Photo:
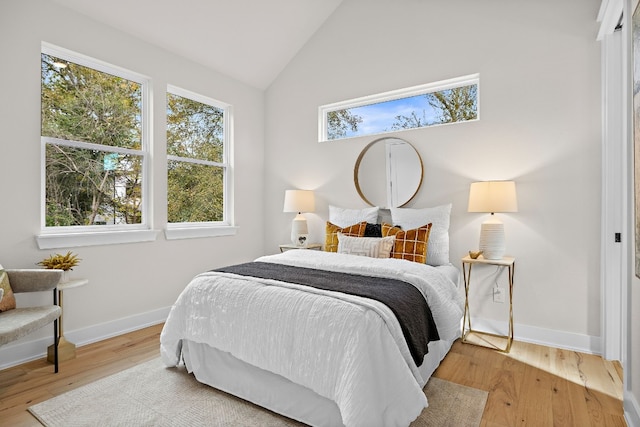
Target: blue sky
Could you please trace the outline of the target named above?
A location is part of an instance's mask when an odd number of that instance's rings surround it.
[[[425,94],[415,96],[348,109],[353,114],[362,117],[363,121],[359,124],[357,132],[348,131],[346,137],[351,137],[361,135],[375,134],[390,131],[396,116],[410,116],[414,110],[417,116],[422,118],[424,110],[428,122],[433,122],[436,118],[436,113],[428,103]]]

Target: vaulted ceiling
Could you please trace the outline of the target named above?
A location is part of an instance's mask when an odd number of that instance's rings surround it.
[[[58,3],[110,26],[225,74],[250,85],[262,89],[267,88],[295,55],[340,4],[343,0],[107,0],[52,0]]]

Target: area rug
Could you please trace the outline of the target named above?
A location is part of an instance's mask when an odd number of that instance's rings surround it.
[[[158,358],[68,392],[30,407],[29,411],[44,425],[50,427],[95,426],[172,426],[234,426],[241,427],[254,426],[267,427],[302,426],[302,424],[269,411],[238,398],[197,382],[184,368],[166,368]],[[487,397],[487,392],[459,385],[436,378],[431,378],[424,390],[430,404],[410,426],[414,427],[435,426],[479,426]]]

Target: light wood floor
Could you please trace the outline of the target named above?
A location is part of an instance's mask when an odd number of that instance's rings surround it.
[[[481,426],[625,426],[622,405],[622,372],[619,364],[605,361],[600,357],[524,343],[514,342],[510,354],[504,354],[485,348],[464,344],[457,341],[434,375],[445,380],[488,391],[489,395]],[[162,324],[100,342],[78,348],[76,359],[60,363],[60,373],[53,374],[53,366],[43,359],[0,371],[0,426],[40,426],[26,409],[31,405],[159,356],[159,336]]]

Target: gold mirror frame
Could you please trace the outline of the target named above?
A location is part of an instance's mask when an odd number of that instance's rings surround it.
[[[392,140],[400,142],[404,145],[411,147],[412,151],[415,155],[415,159],[419,164],[419,178],[415,177],[414,181],[418,181],[415,185],[415,189],[407,199],[397,203],[397,206],[385,206],[382,208],[397,207],[402,207],[409,203],[417,194],[422,184],[424,171],[423,163],[421,157],[415,147],[407,141],[396,137],[382,137],[371,142],[362,150],[357,159],[354,168],[354,181],[356,189],[360,197],[370,206],[380,206],[371,202],[364,193],[360,181],[359,173],[361,166],[366,154],[378,143],[386,143]],[[389,199],[387,195],[387,204],[392,204]],[[388,187],[390,184],[387,179],[386,186]],[[390,166],[385,162],[387,168]],[[381,159],[384,163],[385,158]]]

